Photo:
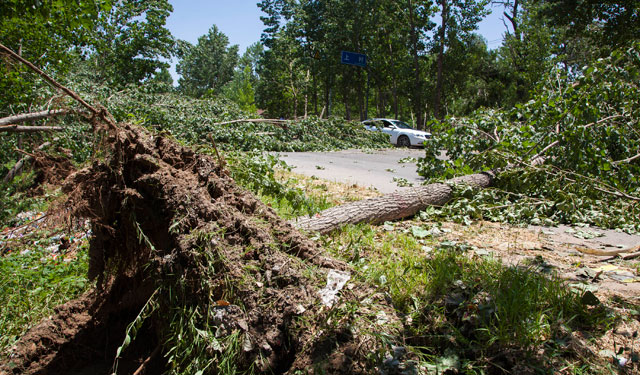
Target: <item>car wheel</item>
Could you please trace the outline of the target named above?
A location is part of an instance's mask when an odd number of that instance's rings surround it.
[[[409,138],[405,135],[403,135],[399,137],[397,141],[397,145],[400,147],[407,147],[407,148],[411,147],[411,144]]]

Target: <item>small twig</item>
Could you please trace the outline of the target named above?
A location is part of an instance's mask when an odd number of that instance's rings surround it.
[[[159,351],[161,346],[157,345],[153,352],[148,356],[133,374],[134,375],[140,375],[144,373],[146,368],[153,358],[157,355]]]
[[[636,252],[628,254],[622,257],[622,259],[627,260],[634,259],[640,257],[640,251],[638,252]]]
[[[539,158],[547,151],[551,148],[559,144],[559,140],[557,140],[548,145],[544,148],[538,153],[531,158],[532,161],[534,161]]]
[[[559,172],[555,174],[563,173],[565,174],[564,178],[565,178],[570,182],[577,183],[577,181],[565,175],[573,175],[584,179],[594,183],[595,184],[592,188],[598,191],[621,198],[625,198],[631,200],[640,201],[640,197],[633,196],[625,193],[597,179],[586,176],[575,172],[563,170],[557,167],[553,166],[551,167]],[[527,163],[521,160],[516,161],[520,164],[527,167],[538,169],[537,165],[541,163],[533,163],[544,159],[539,158],[537,159],[533,159],[531,163]],[[613,190],[609,190],[597,186],[598,184]]]
[[[599,120],[585,125],[582,127],[585,128],[585,129],[590,127],[615,118],[624,117],[624,115],[620,115],[618,114],[616,115],[612,115]]]
[[[225,125],[244,122],[259,122],[257,123],[263,122],[272,123],[278,125],[284,124],[288,121],[287,120],[275,119],[239,119],[235,120],[211,124],[215,126],[220,125]]]
[[[593,278],[592,278],[591,282],[596,282],[597,279],[602,275],[603,271],[601,269],[600,272],[599,270]]]
[[[640,257],[640,251],[635,251],[637,252],[630,253],[623,256],[617,255],[607,258],[600,260],[600,262],[608,262],[612,260],[620,259],[625,260],[629,260],[634,259]],[[633,249],[630,250],[636,250],[637,248]]]
[[[209,139],[212,143],[214,150],[219,161],[219,164],[222,171],[224,171],[226,164],[226,162],[222,157],[218,151],[217,147],[212,135],[208,133],[208,137]]]
[[[640,158],[640,154],[638,154],[634,156],[629,158],[617,161],[612,162],[612,164],[616,165],[622,163],[628,163],[636,159]]]
[[[455,123],[452,125],[459,127],[463,127],[468,128],[472,130],[476,131],[482,134],[487,138],[497,143],[499,142],[499,139],[495,138],[490,134],[478,128],[473,127],[469,125],[457,123]]]
[[[43,214],[43,216],[31,221],[17,227],[12,228],[9,232],[11,234],[16,233],[14,232],[18,231],[23,228],[33,224],[42,220],[49,216],[49,214]]]
[[[487,210],[488,209],[490,210],[495,209],[501,209],[513,206],[513,203],[509,204],[508,204],[497,206],[493,206],[489,207],[485,206]],[[539,205],[547,203],[548,202],[543,201],[539,201],[537,202],[531,202],[527,203],[529,206],[534,205]]]
[[[30,153],[26,151],[22,150],[18,148],[14,148],[14,150],[18,152],[31,157],[32,158],[36,158],[35,154]]]

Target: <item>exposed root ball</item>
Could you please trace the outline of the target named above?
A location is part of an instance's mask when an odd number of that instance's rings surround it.
[[[111,149],[109,158],[71,176],[66,183],[70,206],[76,215],[92,219],[89,276],[97,282],[96,290],[60,308],[58,314],[35,328],[19,342],[3,370],[13,373],[107,373],[195,373],[199,370],[214,374],[233,367],[240,371],[287,373],[300,369],[313,373],[372,373],[379,344],[366,332],[391,330],[389,323],[383,327],[374,322],[377,314],[384,310],[391,323],[398,323],[385,300],[362,285],[350,286],[335,307],[327,308],[320,303],[318,290],[324,286],[328,269],[348,271],[348,265],[324,256],[321,250],[249,193],[238,187],[210,156],[196,154],[167,138],[154,136],[138,127],[123,125],[110,133],[107,143]],[[361,309],[348,308],[357,304]]]

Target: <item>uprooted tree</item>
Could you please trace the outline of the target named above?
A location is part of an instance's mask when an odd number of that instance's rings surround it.
[[[227,364],[238,369],[287,373],[314,367],[328,373],[366,373],[382,347],[373,332],[394,332],[396,318],[380,326],[373,317],[381,310],[393,317],[392,309],[382,296],[372,299],[372,305],[341,315],[323,307],[318,293],[330,271],[348,272],[347,264],[325,257],[320,249],[254,197],[236,186],[220,162],[177,145],[167,137],[155,135],[131,125],[114,123],[107,112],[75,97],[90,112],[95,131],[104,135],[107,157],[72,176],[64,187],[69,196],[67,207],[70,216],[90,218],[92,225],[89,276],[97,281],[97,288],[79,299],[59,307],[57,314],[34,328],[20,340],[4,369],[18,373],[57,373],[94,365],[120,373],[155,373],[165,370],[185,373]],[[612,125],[605,127],[602,113],[590,114],[594,121],[563,127],[561,122],[569,111],[556,117],[552,135],[534,139],[530,127],[515,129],[512,135],[498,123],[483,123],[484,128],[462,123],[452,127],[443,142],[462,136],[467,142],[446,147],[452,158],[443,175],[461,172],[455,163],[465,158],[480,169],[507,169],[506,175],[520,174],[521,183],[541,175],[512,168],[538,158],[495,157],[510,146],[503,141],[509,137],[532,138],[533,142],[520,144],[518,154],[545,155],[555,168],[565,160],[557,150],[576,151],[568,155],[577,158],[576,132],[598,131],[587,139],[594,139],[601,130],[615,138],[622,127],[637,135],[637,106],[628,95]],[[296,225],[312,230],[327,231],[347,222],[392,220],[414,214],[428,204],[442,204],[454,195],[448,184],[435,184],[410,190],[405,195],[393,195],[340,207],[307,219],[299,219]],[[633,201],[637,190],[637,137],[628,137],[624,150],[611,149],[597,160],[618,170],[618,179],[606,179],[603,173],[588,177],[586,169],[563,174],[564,181],[597,180],[592,190],[611,197]],[[503,177],[486,172],[454,180],[484,187]],[[364,284],[344,293],[341,301],[363,303],[364,297],[375,293]],[[546,175],[559,169],[548,168],[541,170]],[[467,146],[482,144],[479,150]]]
[[[1,369],[9,373],[46,374],[90,369],[120,373],[157,373],[168,370],[178,373],[192,373],[206,369],[213,374],[223,365],[242,371],[288,373],[311,368],[330,373],[367,373],[383,347],[372,333],[398,330],[392,309],[382,295],[372,298],[373,290],[363,284],[342,296],[343,301],[357,301],[369,297],[370,308],[330,318],[336,311],[325,306],[334,303],[331,296],[322,300],[319,292],[332,272],[345,276],[350,270],[345,263],[326,257],[319,248],[252,195],[236,185],[222,164],[213,158],[179,146],[167,137],[152,134],[137,126],[115,123],[107,112],[79,99],[80,103],[92,113],[91,121],[95,131],[104,134],[107,157],[72,175],[63,186],[69,197],[64,209],[70,217],[90,219],[93,233],[89,253],[89,277],[97,281],[97,287],[79,298],[59,307],[56,314],[29,331],[17,344]],[[383,323],[374,323],[376,314],[385,310],[390,319]]]

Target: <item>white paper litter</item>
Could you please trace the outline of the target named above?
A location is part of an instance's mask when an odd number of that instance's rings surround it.
[[[337,299],[337,295],[339,291],[343,288],[346,283],[350,278],[350,274],[346,272],[342,272],[334,270],[330,270],[327,276],[327,283],[326,287],[320,290],[319,292],[323,305],[330,307],[334,304]]]

